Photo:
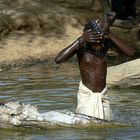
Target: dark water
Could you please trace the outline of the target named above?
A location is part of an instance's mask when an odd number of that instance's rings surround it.
[[[75,111],[76,105],[76,96],[78,88],[78,83],[80,78],[78,69],[75,64],[65,64],[60,66],[60,68],[54,67],[52,64],[53,69],[48,68],[48,66],[44,65],[32,67],[27,69],[19,70],[9,73],[4,73],[0,74],[0,102],[18,101],[22,103],[28,103],[33,104],[38,106],[40,112],[45,112],[50,110],[63,109],[67,109]],[[111,98],[111,104],[113,112],[114,120],[118,122],[129,124],[133,124],[133,126],[124,127],[118,126],[98,128],[97,127],[87,128],[58,128],[42,130],[40,129],[24,129],[10,130],[0,129],[0,140],[95,140],[128,140],[140,140],[140,94],[139,96],[140,91],[139,88],[136,89],[109,89],[109,94]]]

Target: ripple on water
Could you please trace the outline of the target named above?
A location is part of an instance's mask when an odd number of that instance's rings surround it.
[[[77,102],[76,101],[76,97],[78,89],[78,83],[80,78],[78,68],[75,68],[75,65],[67,64],[63,66],[62,65],[63,69],[53,70],[44,65],[42,65],[29,68],[28,69],[18,70],[12,74],[6,75],[8,74],[1,74],[0,87],[0,101],[18,101],[24,103],[34,104],[38,106],[40,112],[44,112],[52,110],[65,109],[75,111],[76,106]],[[109,94],[111,98],[111,105],[113,112],[114,119],[118,122],[129,124],[133,124],[132,123],[136,125],[136,127],[120,128],[111,128],[113,129],[108,128],[96,129],[95,128],[85,129],[84,128],[78,129],[64,128],[57,130],[58,129],[46,131],[41,130],[36,132],[34,131],[29,133],[29,132],[24,131],[24,133],[20,131],[18,137],[23,138],[23,135],[28,140],[29,136],[35,139],[39,139],[43,140],[50,139],[59,139],[63,140],[68,139],[78,140],[83,139],[91,139],[91,140],[95,138],[100,139],[105,139],[114,140],[114,138],[119,139],[126,139],[124,138],[133,139],[133,138],[140,139],[139,131],[140,133],[140,102],[139,89],[109,89]],[[9,134],[9,138],[15,132],[11,132],[11,135]],[[6,135],[3,134],[3,137],[6,138]],[[7,133],[6,129],[3,133]],[[2,131],[0,131],[0,135],[2,135]],[[69,71],[66,69],[69,68]]]

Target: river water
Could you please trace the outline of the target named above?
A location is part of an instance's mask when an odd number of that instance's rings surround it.
[[[79,71],[77,65],[73,64],[65,63],[65,64],[58,66],[52,64],[46,65],[40,65],[20,70],[17,70],[13,72],[0,73],[0,102],[18,101],[22,103],[29,104],[37,105],[40,113],[50,111],[50,110],[67,109],[75,112],[76,104],[76,96],[78,88],[78,83],[80,79]],[[139,87],[135,89],[112,89],[114,88],[109,89],[109,93],[111,102],[111,106],[113,111],[113,116],[115,121],[127,124],[129,126],[123,127],[115,125],[112,127],[102,127],[78,128],[70,128],[64,127],[66,128],[40,129],[18,129],[14,130],[4,129],[0,129],[0,140],[91,140],[95,139],[100,140],[140,140],[140,97],[139,95],[140,91]]]

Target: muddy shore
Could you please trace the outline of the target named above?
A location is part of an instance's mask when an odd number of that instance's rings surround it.
[[[41,63],[49,61],[53,61],[54,57],[61,49],[65,47],[79,37],[82,31],[83,25],[86,21],[94,17],[98,17],[102,13],[100,3],[96,0],[91,0],[79,3],[75,1],[51,0],[53,1],[47,0],[35,0],[37,1],[31,0],[30,1],[24,0],[18,0],[10,1],[0,0],[0,6],[1,4],[0,11],[0,71],[9,70],[15,68],[24,67],[38,63]],[[94,6],[91,6],[91,2]],[[96,10],[94,9],[97,5]]]
[[[82,33],[83,27],[86,22],[92,19],[102,16],[103,12],[103,6],[101,2],[102,1],[94,0],[83,1],[79,3],[75,0],[71,1],[55,0],[50,1],[48,0],[29,0],[31,1],[23,0],[22,1],[18,0],[10,1],[0,0],[0,6],[1,4],[0,11],[0,72],[17,68],[25,67],[39,63],[43,63],[53,61],[56,54],[63,48],[67,46],[79,37]],[[116,27],[111,30],[113,30],[120,35],[125,36],[128,40],[128,42],[131,41],[130,44],[135,50],[135,46],[139,49],[139,40],[137,36],[138,31],[137,28],[125,29],[120,33],[121,28]],[[128,39],[130,35],[133,35],[133,40]],[[137,44],[132,43],[137,41]]]

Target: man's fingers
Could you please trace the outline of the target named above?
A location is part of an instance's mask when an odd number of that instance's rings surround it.
[[[99,37],[103,37],[103,35],[101,34],[94,33],[90,33],[89,36],[93,36],[101,38]]]
[[[103,36],[96,36],[90,35],[89,37],[90,41],[92,39],[98,40],[102,40],[103,38]]]
[[[96,42],[100,42],[102,40],[96,39],[91,39],[90,42],[92,43]]]
[[[83,37],[85,42],[89,42],[94,43],[95,42],[99,42],[105,38],[104,35],[99,32],[95,32],[95,31],[88,29],[90,30],[88,30],[83,33]]]
[[[89,42],[99,42],[103,40],[105,38],[101,37],[96,36],[98,37],[94,36],[90,36],[89,38]]]
[[[97,40],[92,40],[89,42],[94,43],[99,43],[101,41]]]
[[[104,38],[105,37],[99,36],[91,36],[93,35],[89,36],[89,39],[93,39],[91,38],[95,39],[99,39],[100,40]]]

